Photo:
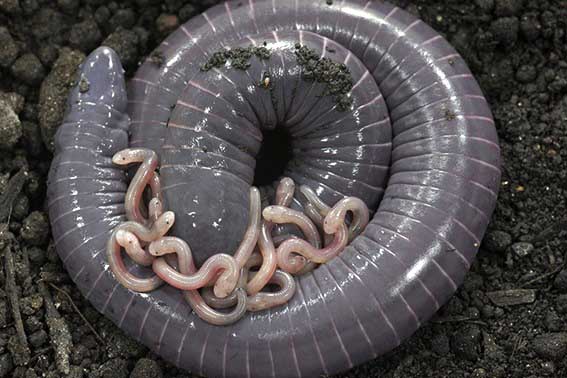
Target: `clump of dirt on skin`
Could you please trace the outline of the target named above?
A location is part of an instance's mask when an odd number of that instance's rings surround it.
[[[332,96],[336,102],[338,111],[347,111],[352,105],[352,99],[349,94],[353,86],[353,80],[349,69],[345,64],[335,62],[331,59],[325,57],[321,58],[319,53],[312,49],[298,43],[294,46],[298,64],[302,67],[302,79],[309,82],[325,83],[325,88],[320,96]]]
[[[353,86],[353,80],[350,72],[345,64],[335,62],[331,59],[326,57],[322,58],[315,50],[297,43],[295,46],[295,53],[298,63],[302,68],[302,79],[308,82],[315,82],[325,84],[325,88],[320,96],[329,96],[333,97],[337,105],[337,111],[347,111],[352,105],[352,98],[348,95]],[[209,60],[201,66],[201,71],[205,72],[215,68],[219,68],[225,66],[228,62],[231,68],[242,70],[248,69],[251,65],[250,60],[254,56],[262,60],[267,60],[271,57],[271,53],[264,42],[264,46],[257,47],[253,46],[245,47],[239,47],[231,49],[225,49],[215,52]],[[267,71],[258,85],[266,89],[274,89],[270,82],[270,75]]]
[[[461,289],[417,333],[392,352],[337,377],[426,378],[458,377],[477,378],[539,378],[567,376],[567,233],[567,73],[567,10],[558,0],[394,0],[447,37],[467,62],[485,93],[495,116],[503,158],[503,174],[497,207],[480,252]],[[0,208],[0,369],[0,378],[61,377],[61,367],[73,378],[96,378],[191,377],[148,351],[94,310],[73,284],[55,252],[45,213],[45,188],[56,121],[64,109],[65,96],[74,83],[70,79],[83,56],[105,41],[114,47],[128,64],[126,73],[132,76],[138,65],[162,41],[165,19],[168,25],[180,24],[220,1],[214,0],[133,0],[115,1],[93,0],[0,0],[0,98],[10,115],[0,129],[0,204],[7,208]],[[70,332],[65,348],[57,347],[44,300],[38,301],[40,279],[45,282],[62,321]],[[17,348],[22,332],[26,336],[29,358]],[[21,321],[14,322],[13,298],[18,298]],[[6,288],[6,255],[12,263],[9,270],[10,291]],[[513,306],[500,299],[503,291],[515,299]],[[158,53],[151,58],[158,67],[164,61]],[[53,288],[52,284],[69,294],[71,299]],[[330,7],[340,6],[340,2],[328,0]]]
[[[205,64],[201,66],[201,71],[205,72],[215,68],[219,68],[223,66],[228,62],[230,63],[230,67],[240,70],[246,70],[251,66],[250,59],[254,56],[262,60],[268,60],[272,54],[267,47],[263,46],[258,47],[254,46],[250,46],[248,47],[239,47],[215,52],[209,60]]]

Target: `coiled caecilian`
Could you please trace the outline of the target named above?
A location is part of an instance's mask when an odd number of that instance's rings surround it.
[[[465,62],[448,42],[423,22],[404,11],[381,1],[351,0],[239,0],[217,5],[183,25],[160,45],[126,86],[120,61],[110,48],[97,48],[82,65],[78,79],[82,84],[71,91],[68,111],[57,135],[57,150],[49,176],[49,210],[56,249],[75,283],[94,306],[132,336],[171,362],[194,373],[212,377],[311,377],[343,371],[393,349],[430,318],[457,289],[475,256],[495,204],[500,176],[499,147],[490,108]],[[310,187],[324,202],[332,204],[347,196],[358,197],[371,209],[371,222],[339,256],[296,279],[297,291],[287,305],[249,314],[230,326],[216,326],[201,321],[183,300],[181,291],[165,286],[144,295],[123,288],[108,267],[104,247],[114,228],[125,221],[124,201],[128,182],[127,172],[112,163],[114,153],[128,147],[144,147],[158,152],[165,207],[177,216],[171,233],[190,243],[197,264],[218,251],[231,254],[238,247],[248,222],[249,195],[264,138],[274,131],[289,138],[290,158],[282,174]],[[330,82],[319,81],[297,52],[304,48],[347,68],[352,82],[348,93],[333,92]],[[264,46],[269,56],[253,53],[243,60],[223,61],[223,51],[258,51]],[[142,276],[146,271],[132,265],[131,271]],[[296,198],[292,207],[302,206]]]

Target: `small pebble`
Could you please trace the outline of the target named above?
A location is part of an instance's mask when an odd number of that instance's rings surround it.
[[[58,8],[67,13],[72,13],[77,10],[80,4],[80,0],[57,0],[57,2]]]
[[[44,330],[40,330],[36,332],[31,334],[28,338],[28,340],[30,343],[34,348],[38,348],[42,346],[47,342],[48,338],[48,334]]]
[[[193,17],[198,14],[198,10],[197,9],[194,5],[190,4],[186,4],[186,5],[182,7],[179,11],[178,15],[181,22],[185,22],[192,18]]]
[[[40,90],[39,103],[39,123],[41,130],[42,139],[49,150],[53,152],[54,146],[53,139],[56,131],[62,120],[67,104],[67,97],[69,90],[76,79],[75,75],[77,68],[84,59],[84,54],[76,50],[72,50],[68,48],[63,48],[50,73],[43,82]]]
[[[0,195],[5,191],[9,181],[10,177],[10,173],[6,173],[4,174],[0,174]]]
[[[113,32],[120,27],[126,29],[131,29],[136,23],[136,16],[135,12],[131,9],[119,9],[114,13],[108,21],[106,30],[109,32]]]
[[[14,237],[13,233],[9,231],[8,225],[5,223],[0,223],[0,251],[7,247],[7,246],[11,244],[15,237]]]
[[[518,37],[519,25],[519,20],[515,17],[504,17],[496,20],[491,23],[490,29],[496,40],[502,45],[506,47],[510,47],[516,43]]]
[[[159,33],[164,34],[162,35],[168,34],[174,30],[179,26],[179,19],[174,15],[165,14],[161,14],[156,21],[156,27]]]
[[[489,305],[484,305],[481,311],[482,316],[486,318],[490,318],[494,317],[495,308],[493,306]]]
[[[475,0],[476,5],[482,10],[487,13],[492,11],[494,7],[494,0]]]
[[[21,232],[21,236],[24,241],[29,245],[36,246],[40,246],[44,245],[47,241],[49,233],[49,226],[47,216],[43,212],[33,211],[23,222]]]
[[[541,364],[542,368],[542,369],[550,375],[552,375],[556,372],[556,368],[555,364],[551,361],[547,361]]]
[[[0,0],[0,11],[10,14],[18,13],[20,9],[19,0]]]
[[[0,92],[0,101],[4,101],[8,103],[8,104],[14,111],[14,112],[18,114],[21,113],[24,108],[25,102],[25,98],[22,96],[14,92],[7,92],[9,93]]]
[[[560,333],[549,333],[539,336],[534,339],[532,344],[535,351],[539,356],[545,359],[555,360],[559,360],[563,358],[567,352],[567,333],[562,332]]]
[[[20,300],[20,306],[21,312],[25,315],[32,315],[36,313],[43,305],[43,297],[38,294],[34,294],[30,296],[25,297]]]
[[[26,83],[30,85],[35,85],[40,84],[45,76],[45,71],[43,66],[40,60],[34,54],[28,53],[21,56],[12,64],[11,69],[12,74]]]
[[[542,27],[537,14],[533,13],[528,14],[524,14],[521,19],[520,24],[520,30],[523,37],[528,41],[534,41],[540,36]]]
[[[553,82],[549,84],[548,88],[551,93],[556,93],[556,94],[564,92],[567,88],[567,79],[563,77],[557,77]]]
[[[25,366],[28,364],[31,357],[31,354],[28,346],[20,343],[18,336],[14,335],[9,338],[7,346],[12,358],[12,360],[16,366]]]
[[[89,52],[98,46],[102,39],[102,35],[100,30],[96,22],[92,19],[88,19],[80,23],[75,24],[71,29],[69,35],[69,41],[70,45],[84,52]]]
[[[482,368],[478,368],[472,371],[471,378],[483,378],[488,377],[488,374],[486,370]]]
[[[496,0],[495,3],[495,9],[494,9],[496,16],[502,17],[509,16],[513,16],[519,14],[522,9],[524,4],[524,0]]]
[[[101,7],[97,8],[94,14],[94,18],[97,23],[102,26],[102,25],[106,24],[108,20],[111,16],[111,13],[107,6],[99,6]]]
[[[473,291],[482,289],[484,284],[484,279],[482,275],[472,272],[467,275],[464,284],[463,282],[463,287],[468,291],[472,292]]]
[[[148,43],[150,39],[155,37],[150,31],[142,27],[137,26],[132,29],[137,35],[138,37],[138,45],[139,51],[144,51],[148,50]]]
[[[23,14],[28,16],[33,14],[39,9],[40,5],[37,0],[20,0],[20,4]]]
[[[139,57],[139,53],[138,49],[139,37],[134,31],[119,28],[118,30],[111,34],[103,41],[102,45],[112,48],[119,56],[121,61],[124,66],[131,66],[137,64]]]
[[[111,358],[119,357],[130,358],[140,358],[145,354],[146,350],[145,348],[123,332],[114,328],[112,334],[109,334],[108,341],[108,346],[107,355]]]
[[[41,248],[37,247],[31,247],[26,249],[27,254],[30,261],[33,265],[42,266],[45,262],[45,253]]]
[[[505,354],[501,347],[496,343],[494,336],[487,332],[482,332],[482,346],[483,354],[486,359],[495,360],[505,356]]]
[[[161,369],[156,361],[147,358],[143,358],[138,360],[133,370],[130,375],[130,378],[162,378],[163,376]]]
[[[431,350],[435,353],[441,356],[444,356],[450,353],[450,343],[449,339],[447,335],[443,333],[441,333],[433,336],[431,340]]]
[[[544,322],[546,329],[551,332],[556,332],[561,331],[563,325],[563,321],[562,320],[555,311],[548,311],[545,315]]]
[[[22,135],[22,126],[18,116],[10,104],[0,99],[0,150],[5,149],[12,149],[18,141]]]
[[[79,366],[72,366],[71,365],[69,374],[65,377],[68,378],[82,378],[84,375],[83,370],[84,369]]]
[[[17,59],[20,50],[18,46],[13,39],[6,27],[0,27],[0,67],[7,68],[11,66],[13,62]]]
[[[0,355],[0,378],[9,377],[9,375],[13,369],[13,364],[12,359],[8,353]]]
[[[512,239],[511,235],[503,231],[495,230],[488,232],[483,241],[483,245],[488,251],[495,252],[504,252],[508,246],[512,243]]]
[[[75,345],[71,353],[71,362],[75,364],[81,364],[84,360],[90,356],[90,351],[86,346],[82,344],[77,344],[79,345]]]
[[[520,83],[524,83],[524,84],[533,82],[537,77],[537,72],[536,68],[532,65],[523,65],[517,70],[516,74],[516,78]]]
[[[37,374],[34,369],[28,367],[25,373],[24,378],[39,378]],[[16,378],[15,376],[14,378]],[[49,378],[51,378],[50,376]]]
[[[480,344],[482,335],[480,329],[475,326],[467,326],[459,329],[454,333],[451,339],[451,346],[454,353],[464,359],[475,362],[480,356]]]
[[[164,0],[163,2],[165,3],[167,11],[171,12],[175,12],[179,10],[184,4],[182,4],[186,1],[180,0]]]
[[[42,6],[37,13],[35,13],[30,23],[35,26],[30,30],[37,40],[43,40],[51,37],[57,39],[62,35],[62,30],[66,27],[67,23],[65,22],[63,14],[49,7]]]
[[[567,269],[564,269],[559,272],[555,278],[553,285],[556,289],[563,293],[567,293]]]
[[[25,320],[25,327],[27,331],[27,332],[32,333],[37,331],[41,329],[43,329],[44,325],[42,321],[38,318],[39,313],[38,315],[36,315],[28,316]]]
[[[95,371],[91,373],[90,378],[128,378],[128,364],[126,360],[117,358],[118,359],[113,359],[106,362],[102,365]]]
[[[20,194],[16,199],[13,204],[12,213],[12,219],[16,221],[22,221],[29,213],[30,204],[29,206],[29,200],[24,194]]]
[[[51,263],[55,263],[59,261],[60,261],[54,245],[51,241],[48,245],[46,252],[46,257]]]
[[[512,250],[517,256],[522,257],[528,256],[529,254],[533,252],[534,248],[533,244],[526,242],[517,242],[519,243],[515,243],[511,246]]]

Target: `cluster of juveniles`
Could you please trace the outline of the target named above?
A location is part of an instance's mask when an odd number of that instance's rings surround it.
[[[159,163],[157,155],[154,151],[143,148],[133,148],[118,152],[113,158],[113,163],[121,165],[140,164],[127,190],[125,201],[126,221],[115,228],[108,242],[107,249],[108,262],[117,280],[124,286],[134,291],[149,292],[166,283],[183,291],[185,298],[199,317],[212,324],[223,325],[234,323],[248,311],[259,311],[286,303],[294,295],[296,287],[294,276],[303,274],[330,260],[342,252],[349,242],[365,228],[369,219],[369,212],[364,202],[356,197],[346,197],[331,207],[323,202],[311,188],[304,186],[299,187],[302,198],[303,212],[290,207],[296,193],[295,183],[289,178],[281,178],[275,193],[275,204],[262,209],[260,193],[256,187],[250,188],[250,218],[248,227],[238,248],[233,255],[221,253],[212,256],[197,268],[192,257],[190,246],[182,239],[166,235],[175,222],[175,214],[170,211],[164,211],[159,175],[156,170]],[[139,277],[131,273],[126,266],[122,257],[123,250],[135,264],[150,267],[154,273],[151,277]],[[297,236],[295,232],[273,235],[274,226],[279,225],[294,225],[302,237]],[[144,207],[144,192],[149,186],[152,200]],[[347,221],[348,213],[353,216]]]

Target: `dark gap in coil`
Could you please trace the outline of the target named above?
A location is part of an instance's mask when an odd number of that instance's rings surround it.
[[[262,130],[263,136],[263,141],[256,159],[256,165],[254,175],[254,181],[253,185],[259,187],[271,184],[282,176],[288,164],[292,159],[292,149],[291,145],[292,139],[288,131],[281,127],[277,127],[272,130]]]

